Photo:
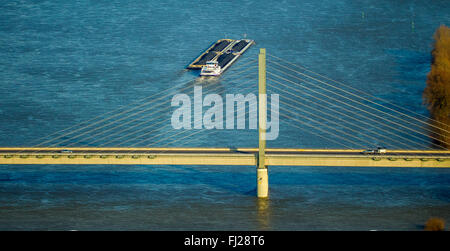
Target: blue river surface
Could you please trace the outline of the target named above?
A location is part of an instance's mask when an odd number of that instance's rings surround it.
[[[13,1],[0,2],[0,147],[27,146],[99,146],[258,147],[258,131],[253,129],[176,130],[171,127],[172,108],[170,102],[174,94],[192,92],[194,85],[201,85],[204,93],[226,94],[257,93],[257,56],[260,48],[266,48],[268,55],[268,72],[279,74],[280,66],[299,65],[345,84],[347,90],[364,92],[365,97],[424,121],[429,115],[422,96],[430,66],[434,32],[441,24],[450,25],[450,6],[446,0],[428,1],[329,1],[253,1],[247,0],[233,1]],[[421,230],[429,218],[438,216],[450,224],[450,170],[433,168],[342,167],[269,167],[270,198],[264,200],[256,198],[256,167],[231,166],[0,165],[0,230]],[[342,148],[343,141],[325,133],[339,118],[324,118],[312,127],[299,115],[289,113],[290,120],[280,116],[279,138],[267,142],[267,147],[304,148]],[[186,66],[214,42],[222,38],[245,38],[256,41],[221,77],[212,79],[198,78],[198,71],[186,70]],[[416,127],[411,132],[392,139],[362,136],[394,131],[390,126],[371,122],[355,132],[340,124],[336,128],[363,139],[344,143],[351,148],[375,147],[383,144],[389,148],[437,148],[427,136],[427,126]],[[305,92],[273,89],[275,77],[268,73],[268,92],[280,95],[280,115],[293,109],[291,105],[318,114],[323,111],[318,100],[309,110],[290,101],[323,90],[317,87]],[[335,101],[331,103],[336,111],[345,112]],[[399,122],[393,127],[400,128],[408,123]],[[399,115],[392,110],[385,109],[385,113]],[[100,121],[84,131],[83,126],[91,125],[96,121]],[[412,117],[402,117],[409,122]]]

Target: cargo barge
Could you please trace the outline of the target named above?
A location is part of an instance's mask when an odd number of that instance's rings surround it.
[[[201,70],[200,76],[217,76],[224,72],[227,68],[237,60],[250,46],[254,44],[254,40],[244,39],[239,40],[227,39],[220,39],[211,46],[190,64],[187,68],[190,69]]]

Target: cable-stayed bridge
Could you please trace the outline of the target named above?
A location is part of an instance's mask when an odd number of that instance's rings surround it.
[[[226,131],[222,118],[222,125],[216,123],[214,128],[204,128],[205,117],[188,114],[183,114],[183,120],[190,118],[185,128],[174,128],[170,117],[174,95],[181,93],[194,96],[194,102],[189,101],[189,106],[196,107],[194,86],[199,86],[198,80],[192,80],[141,100],[137,100],[128,106],[117,109],[36,140],[26,147],[0,147],[0,164],[73,164],[154,165],[230,165],[257,166],[258,180],[258,197],[267,197],[267,166],[357,166],[380,167],[450,167],[450,153],[447,149],[449,143],[450,129],[447,125],[328,77],[285,59],[267,53],[261,48],[259,58],[245,62],[218,80],[235,85],[240,93],[251,93],[258,86],[257,102],[252,104],[250,99],[244,99],[243,105],[232,104],[232,115],[236,115],[236,121],[243,120],[246,127],[246,117],[250,128],[252,114],[258,114],[258,127],[247,132],[247,138],[243,137],[243,142],[236,142],[240,147],[185,147],[203,137],[219,146],[221,138],[212,134],[218,131]],[[333,144],[333,148],[326,149],[290,147],[265,147],[270,142],[265,140],[268,114],[280,120],[280,128],[287,126],[315,139]],[[205,86],[205,94],[220,95],[224,88],[221,84],[206,81],[199,84]],[[261,98],[273,94],[279,95],[279,107],[272,111],[273,100]],[[247,147],[249,135],[258,141],[257,147]],[[218,120],[217,113],[224,114],[223,108],[208,116],[209,120]],[[278,136],[291,138],[293,134],[283,132]],[[381,146],[386,147],[386,151],[370,150]],[[204,101],[201,93],[200,100]]]

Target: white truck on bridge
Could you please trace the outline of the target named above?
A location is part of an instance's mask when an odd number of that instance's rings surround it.
[[[378,147],[377,149],[372,149],[366,150],[361,153],[365,154],[385,154],[386,152],[386,148],[382,147]]]

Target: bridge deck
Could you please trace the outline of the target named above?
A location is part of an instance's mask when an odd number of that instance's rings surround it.
[[[257,148],[128,148],[68,148],[71,152],[61,152],[61,148],[0,148],[0,164],[85,164],[144,165],[232,165],[255,166],[257,162]],[[266,164],[270,166],[360,166],[383,167],[450,167],[450,151],[391,150],[384,154],[374,154],[368,155],[360,153],[364,150],[324,149],[283,149],[266,149]]]

